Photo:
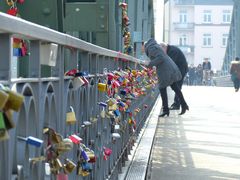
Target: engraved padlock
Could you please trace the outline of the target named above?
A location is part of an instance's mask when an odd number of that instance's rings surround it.
[[[75,113],[72,106],[70,106],[70,110],[71,111],[67,112],[66,116],[66,120],[67,124],[75,124],[77,120],[76,119]]]

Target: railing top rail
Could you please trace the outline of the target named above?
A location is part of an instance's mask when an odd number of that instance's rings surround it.
[[[137,58],[118,52],[101,47],[87,42],[79,39],[70,35],[59,32],[43,26],[30,22],[20,18],[16,17],[3,13],[0,12],[0,33],[7,33],[16,34],[26,38],[34,40],[34,39],[43,41],[48,42],[50,42],[66,46],[66,47],[75,48],[84,51],[90,52],[90,53],[119,58],[125,59],[133,62],[137,62],[145,65],[145,61],[138,60]]]

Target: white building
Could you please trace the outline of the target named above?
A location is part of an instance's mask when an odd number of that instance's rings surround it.
[[[169,0],[165,5],[165,32],[164,40],[170,44],[179,46],[185,54],[189,63],[195,65],[202,64],[204,58],[207,57],[211,59],[212,69],[220,70],[222,66],[230,27],[233,4],[233,0]]]

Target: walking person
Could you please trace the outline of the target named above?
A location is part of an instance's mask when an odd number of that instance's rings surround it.
[[[203,73],[202,64],[199,64],[197,67],[196,71],[197,85],[202,85],[203,77]]]
[[[231,76],[231,78],[234,84],[235,92],[238,92],[240,85],[240,61],[239,57],[236,57],[234,61],[231,62],[230,72]]]
[[[164,51],[175,63],[179,69],[181,73],[182,77],[177,83],[177,84],[181,90],[184,80],[184,79],[188,71],[188,64],[185,56],[181,50],[181,49],[173,45],[165,44],[167,43],[160,43],[160,45]],[[177,95],[175,93],[174,102],[170,107],[170,110],[179,110],[180,108],[180,101]],[[190,79],[190,76],[189,77]]]
[[[205,85],[209,85],[210,78],[211,64],[209,60],[209,58],[204,58],[204,61],[202,65],[203,71],[203,84]]]
[[[148,67],[152,67],[154,66],[156,67],[157,75],[158,75],[159,87],[162,100],[162,110],[163,110],[159,115],[159,117],[169,116],[168,98],[167,95],[167,86],[170,86],[175,93],[178,97],[180,101],[181,109],[180,115],[184,114],[189,108],[178,85],[177,86],[177,82],[181,80],[182,76],[180,71],[177,66],[173,61],[164,51],[161,47],[155,40],[151,38],[146,42],[144,47],[146,55],[150,58],[150,63],[149,61]]]

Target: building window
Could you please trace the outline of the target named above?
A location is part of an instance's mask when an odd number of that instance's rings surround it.
[[[231,21],[231,11],[229,10],[224,10],[223,13],[223,18],[222,16],[223,20],[223,23],[230,23]]]
[[[211,23],[212,21],[212,15],[211,11],[207,10],[205,10],[203,14],[203,22],[206,23]]]
[[[204,47],[208,47],[212,46],[212,38],[211,34],[203,34],[203,45]]]
[[[184,35],[180,36],[179,41],[179,45],[182,46],[186,46],[187,44],[187,37],[184,33]]]
[[[179,17],[179,22],[182,23],[187,23],[187,11],[183,10],[181,12],[180,10]]]
[[[228,34],[223,34],[222,37],[222,46],[225,47],[227,46],[228,36]]]

